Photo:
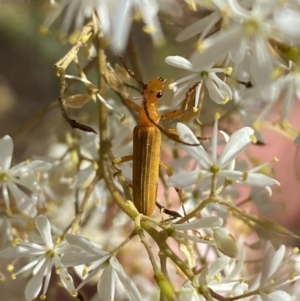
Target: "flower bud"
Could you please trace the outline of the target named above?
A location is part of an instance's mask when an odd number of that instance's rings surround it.
[[[218,228],[214,230],[214,234],[213,236],[216,244],[219,250],[224,254],[232,258],[236,258],[237,257],[239,252],[238,243],[231,233],[226,229],[224,228]]]

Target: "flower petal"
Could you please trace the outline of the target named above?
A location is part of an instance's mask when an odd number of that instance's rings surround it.
[[[113,257],[111,257],[110,262],[115,265],[117,264],[119,266],[116,270],[118,276],[120,281],[122,284],[128,296],[131,301],[141,301],[143,300],[137,288],[133,282],[131,280],[125,273],[122,267],[117,260]],[[114,261],[113,263],[111,262]]]
[[[276,180],[266,175],[259,173],[253,173],[249,172],[248,174],[247,172],[247,177],[244,183],[246,183],[252,186],[261,187],[265,187],[275,185],[280,186],[280,183]]]
[[[32,254],[31,250],[25,247],[19,246],[15,246],[17,247],[12,247],[5,249],[0,252],[0,257],[3,258],[13,258],[26,257],[31,255]]]
[[[115,54],[119,54],[122,53],[126,45],[131,25],[129,21],[131,17],[132,9],[132,1],[121,1],[116,7],[115,11],[114,12],[114,19],[115,21],[112,25],[112,31],[110,35],[111,41],[111,47]]]
[[[35,217],[37,213],[36,205],[33,199],[26,194],[18,187],[14,183],[10,183],[9,182],[8,187],[11,192],[17,203],[18,208],[26,215],[29,217]]]
[[[183,145],[183,147],[189,154],[191,156],[196,160],[198,161],[201,166],[205,169],[209,169],[211,165],[211,162],[206,152],[202,146],[201,145],[197,146],[191,146]],[[194,134],[185,124],[181,123],[177,123],[177,129],[180,139],[185,142],[192,144],[199,144],[198,140]]]
[[[285,251],[285,246],[281,245],[277,251],[274,251],[274,249],[271,245],[265,257],[264,264],[262,268],[262,275],[260,284],[262,288],[265,284],[267,284],[269,280],[274,274],[278,269],[284,257]]]
[[[171,226],[177,230],[192,230],[202,228],[211,228],[218,227],[222,226],[223,222],[223,219],[219,217],[213,216],[209,217],[207,217],[199,219],[197,219],[189,223],[181,224],[174,224]]]
[[[39,215],[36,219],[36,226],[43,240],[48,247],[52,247],[53,245],[53,243],[51,233],[51,226],[49,220],[43,215]]]
[[[243,34],[243,27],[237,25],[232,27],[228,30],[221,30],[207,38],[203,42],[203,52],[197,52],[199,51],[193,53],[190,59],[191,63],[201,69],[212,64],[214,62],[219,61],[217,60],[227,54],[228,50],[234,47],[239,43]]]
[[[232,134],[221,155],[218,161],[221,169],[227,165],[241,153],[251,142],[251,137],[254,133],[253,129],[249,127],[245,127],[241,129]]]
[[[115,288],[115,280],[116,275],[115,271],[110,264],[103,271],[103,272],[98,282],[97,287],[98,294],[101,301],[112,300],[114,300]]]
[[[168,186],[172,186],[180,188],[183,188],[191,185],[197,182],[198,180],[199,171],[197,170],[193,170],[195,171],[187,172],[180,172],[177,174],[173,175],[169,178],[168,178],[166,183],[167,183]]]
[[[13,147],[14,147],[12,138],[9,136],[7,135],[0,139],[0,171],[7,171],[9,168],[11,164],[12,155],[13,151]]]
[[[43,281],[45,268],[47,267],[47,263],[45,260],[44,265],[44,266],[40,268],[38,272],[32,277],[26,286],[25,293],[25,297],[27,301],[30,301],[36,298],[41,290]]]
[[[72,245],[76,246],[84,250],[89,253],[91,253],[97,255],[105,256],[106,255],[110,255],[110,253],[106,251],[101,250],[94,245],[91,241],[86,238],[80,236],[69,234],[67,234],[65,238],[66,238],[66,241]]]
[[[227,256],[223,256],[221,257],[216,259],[210,266],[208,270],[208,277],[212,277],[216,274],[217,274],[225,269],[225,268],[228,264],[231,259]]]
[[[184,58],[180,56],[168,56],[167,58],[166,56],[165,62],[170,65],[179,68],[189,70],[193,70],[193,66],[191,62]]]

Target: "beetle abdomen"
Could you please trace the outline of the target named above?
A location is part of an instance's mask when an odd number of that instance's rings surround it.
[[[138,211],[144,215],[151,216],[154,210],[157,194],[157,190],[159,174],[159,168],[161,145],[161,132],[155,127],[151,127],[135,126],[133,134],[133,201]]]

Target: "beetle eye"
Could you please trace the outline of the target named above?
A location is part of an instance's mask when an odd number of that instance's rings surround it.
[[[156,96],[157,98],[161,98],[163,95],[164,94],[160,91],[161,92],[158,92]]]

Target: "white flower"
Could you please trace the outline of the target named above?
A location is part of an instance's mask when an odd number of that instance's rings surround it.
[[[211,13],[205,17],[201,17],[201,19],[197,21],[190,25],[186,28],[176,37],[176,41],[180,42],[188,39],[200,33],[201,33],[199,40],[201,41],[213,30],[215,25],[222,19],[222,23],[221,27],[227,23],[228,19],[229,5],[228,0],[206,1],[200,1],[195,2],[201,7],[211,11]],[[196,3],[193,1],[189,1],[191,6],[191,3]]]
[[[241,258],[237,260],[233,260],[226,256],[223,256],[216,259],[208,266],[203,266],[200,273],[195,277],[197,277],[193,282],[194,285],[192,286],[190,281],[188,281],[180,288],[179,299],[183,301],[187,300],[198,301],[205,301],[206,299],[202,296],[197,293],[194,286],[196,284],[199,286],[205,284],[215,292],[219,294],[230,296],[235,296],[243,294],[248,288],[248,284],[243,281],[240,272],[244,264],[245,256],[245,251],[246,250],[242,249]]]
[[[218,131],[218,122],[216,118],[214,126],[212,138],[212,161],[209,157],[206,151],[201,145],[197,146],[191,146],[183,145],[182,147],[186,150],[188,154],[198,162],[201,167],[202,168],[187,172],[181,172],[169,178],[167,182],[170,185],[181,188],[194,184],[208,177],[216,177],[217,180],[229,180],[233,182],[241,182],[251,186],[266,187],[273,185],[279,185],[279,182],[265,175],[255,172],[264,166],[260,166],[245,172],[235,170],[235,159],[251,142],[252,136],[254,132],[250,127],[245,127],[232,134],[230,138],[223,132],[222,133],[225,138],[227,143],[220,156],[217,155],[217,151],[218,143],[217,139]],[[177,123],[177,130],[181,140],[188,143],[195,144],[199,143],[196,137],[190,129],[185,125],[181,123]]]
[[[53,6],[53,10],[49,13],[40,29],[42,33],[47,33],[49,28],[56,20],[61,15],[63,15],[63,20],[60,27],[59,31],[60,35],[64,37],[72,31],[77,32],[81,30],[86,20],[87,19],[92,17],[95,7],[98,1],[96,0],[62,0],[61,2],[57,3],[52,2]],[[73,31],[70,27],[74,26]]]
[[[22,162],[15,166],[10,168],[12,159],[13,147],[13,142],[10,136],[7,135],[0,140],[0,185],[7,210],[10,212],[10,199],[9,192],[10,192],[19,209],[26,215],[30,217],[35,217],[37,212],[36,209],[36,204],[37,198],[34,193],[37,185],[36,174],[38,172],[43,172],[48,170],[53,164],[38,160],[34,160],[30,162]],[[23,191],[20,187],[25,187],[33,194],[30,196]]]
[[[250,72],[251,76],[250,80],[257,85],[264,86],[271,80],[271,73],[273,69],[273,59],[268,48],[268,38],[274,37],[273,23],[270,17],[275,11],[276,5],[276,1],[272,0],[261,1],[257,0],[253,1],[252,6],[244,8],[241,2],[232,0],[228,2],[230,9],[228,15],[232,21],[227,27],[220,30],[202,41],[198,41],[197,50],[191,57],[190,61],[195,64],[200,68],[209,65],[222,59],[227,56],[236,64],[243,60],[247,62],[247,69],[240,72]]]
[[[281,117],[284,120],[288,119],[289,116],[292,109],[292,107],[294,100],[299,99],[300,99],[300,74],[298,66],[293,65],[291,68],[290,72],[286,75],[281,76],[278,80],[274,82],[274,84],[277,88],[279,93],[277,95],[277,102],[281,99],[280,96],[282,96],[283,100],[283,106],[282,110]]]
[[[164,42],[164,38],[158,17],[159,5],[156,0],[128,0],[126,1],[118,1],[114,7],[113,11],[110,12],[111,24],[110,38],[112,44],[112,48],[115,53],[121,53],[125,48],[130,31],[133,14],[135,10],[140,13],[141,17],[145,24],[144,31],[150,34],[155,44],[159,45]],[[101,18],[100,21],[101,24]]]
[[[155,44],[159,45],[164,42],[164,38],[157,12],[161,11],[169,15],[181,15],[181,8],[175,1],[143,0],[129,0],[125,1],[121,0],[63,0],[47,17],[41,29],[42,32],[47,32],[52,23],[63,13],[63,20],[61,24],[60,31],[64,36],[70,32],[73,25],[73,31],[78,32],[82,27],[86,19],[97,18],[100,25],[101,30],[111,43],[111,47],[114,52],[118,54],[122,53],[127,45],[127,41],[131,28],[131,24],[134,19],[134,14],[138,15],[143,21],[145,25],[143,28],[144,32],[150,34]]]
[[[281,34],[281,39],[285,40],[293,45],[299,45],[299,41],[300,35],[298,28],[300,27],[300,14],[299,10],[294,9],[296,8],[285,7],[277,10],[274,16],[274,22],[278,29],[280,30]]]
[[[300,98],[300,90],[299,86],[300,82],[300,74],[298,66],[293,62],[289,61],[289,68],[281,66],[285,73],[269,84],[264,87],[260,87],[248,89],[239,95],[236,92],[234,99],[238,101],[238,106],[247,109],[247,111],[243,113],[248,114],[248,118],[250,117],[249,110],[255,111],[260,110],[258,115],[255,119],[256,128],[265,120],[267,116],[279,102],[282,107],[280,110],[282,120],[286,121],[289,117],[293,107],[294,102]]]
[[[215,102],[219,104],[224,104],[232,99],[232,93],[230,87],[215,74],[218,73],[222,73],[224,74],[228,72],[228,70],[223,68],[212,68],[198,67],[197,64],[193,64],[185,58],[178,56],[168,56],[165,60],[168,64],[176,67],[191,71],[193,73],[171,84],[171,87],[176,91],[179,84],[186,83],[181,87],[179,95],[176,95],[176,98],[182,100],[183,94],[187,88],[194,85],[198,81],[202,81],[196,88],[196,92],[195,103],[194,107],[198,108],[198,103],[202,86],[202,84],[205,84],[208,90],[211,99]]]
[[[66,268],[62,266],[60,259],[61,252],[63,252],[63,248],[64,243],[57,244],[53,242],[51,234],[51,226],[48,220],[45,216],[41,215],[36,218],[36,226],[40,235],[38,242],[19,242],[17,246],[15,247],[8,248],[0,252],[0,258],[17,258],[26,257],[30,258],[30,262],[18,271],[13,274],[14,277],[22,273],[32,276],[27,285],[25,291],[25,298],[29,301],[35,299],[42,289],[42,295],[39,297],[45,299],[49,284],[53,267],[55,267],[56,271],[59,275],[62,282],[71,294],[76,295],[76,293],[71,276],[69,274]]]
[[[10,242],[12,242],[15,237],[16,237],[16,233],[14,227],[16,226],[21,228],[26,229],[27,223],[23,215],[13,214],[12,216],[8,214],[6,213],[8,212],[1,212],[0,210],[0,249],[7,247]]]
[[[71,252],[62,256],[62,262],[67,266],[74,266],[82,264],[90,264],[88,270],[89,274],[81,283],[77,288],[77,291],[93,278],[98,272],[102,272],[97,285],[98,294],[102,300],[114,300],[115,294],[118,289],[119,284],[121,284],[130,300],[137,301],[143,300],[138,290],[134,284],[126,274],[118,261],[111,253],[102,250],[97,247],[87,239],[83,237],[68,234],[66,237],[67,242],[73,246],[82,249],[79,251]]]
[[[261,271],[253,277],[253,281],[249,288],[250,291],[254,291],[258,288],[259,299],[257,300],[268,301],[279,300],[288,301],[292,297],[284,291],[275,290],[280,287],[285,287],[296,281],[300,279],[300,275],[294,276],[296,275],[291,276],[291,274],[286,271],[286,262],[284,262],[285,256],[285,246],[281,245],[276,252],[271,245],[263,258],[262,264]],[[269,292],[268,294],[264,292]]]

